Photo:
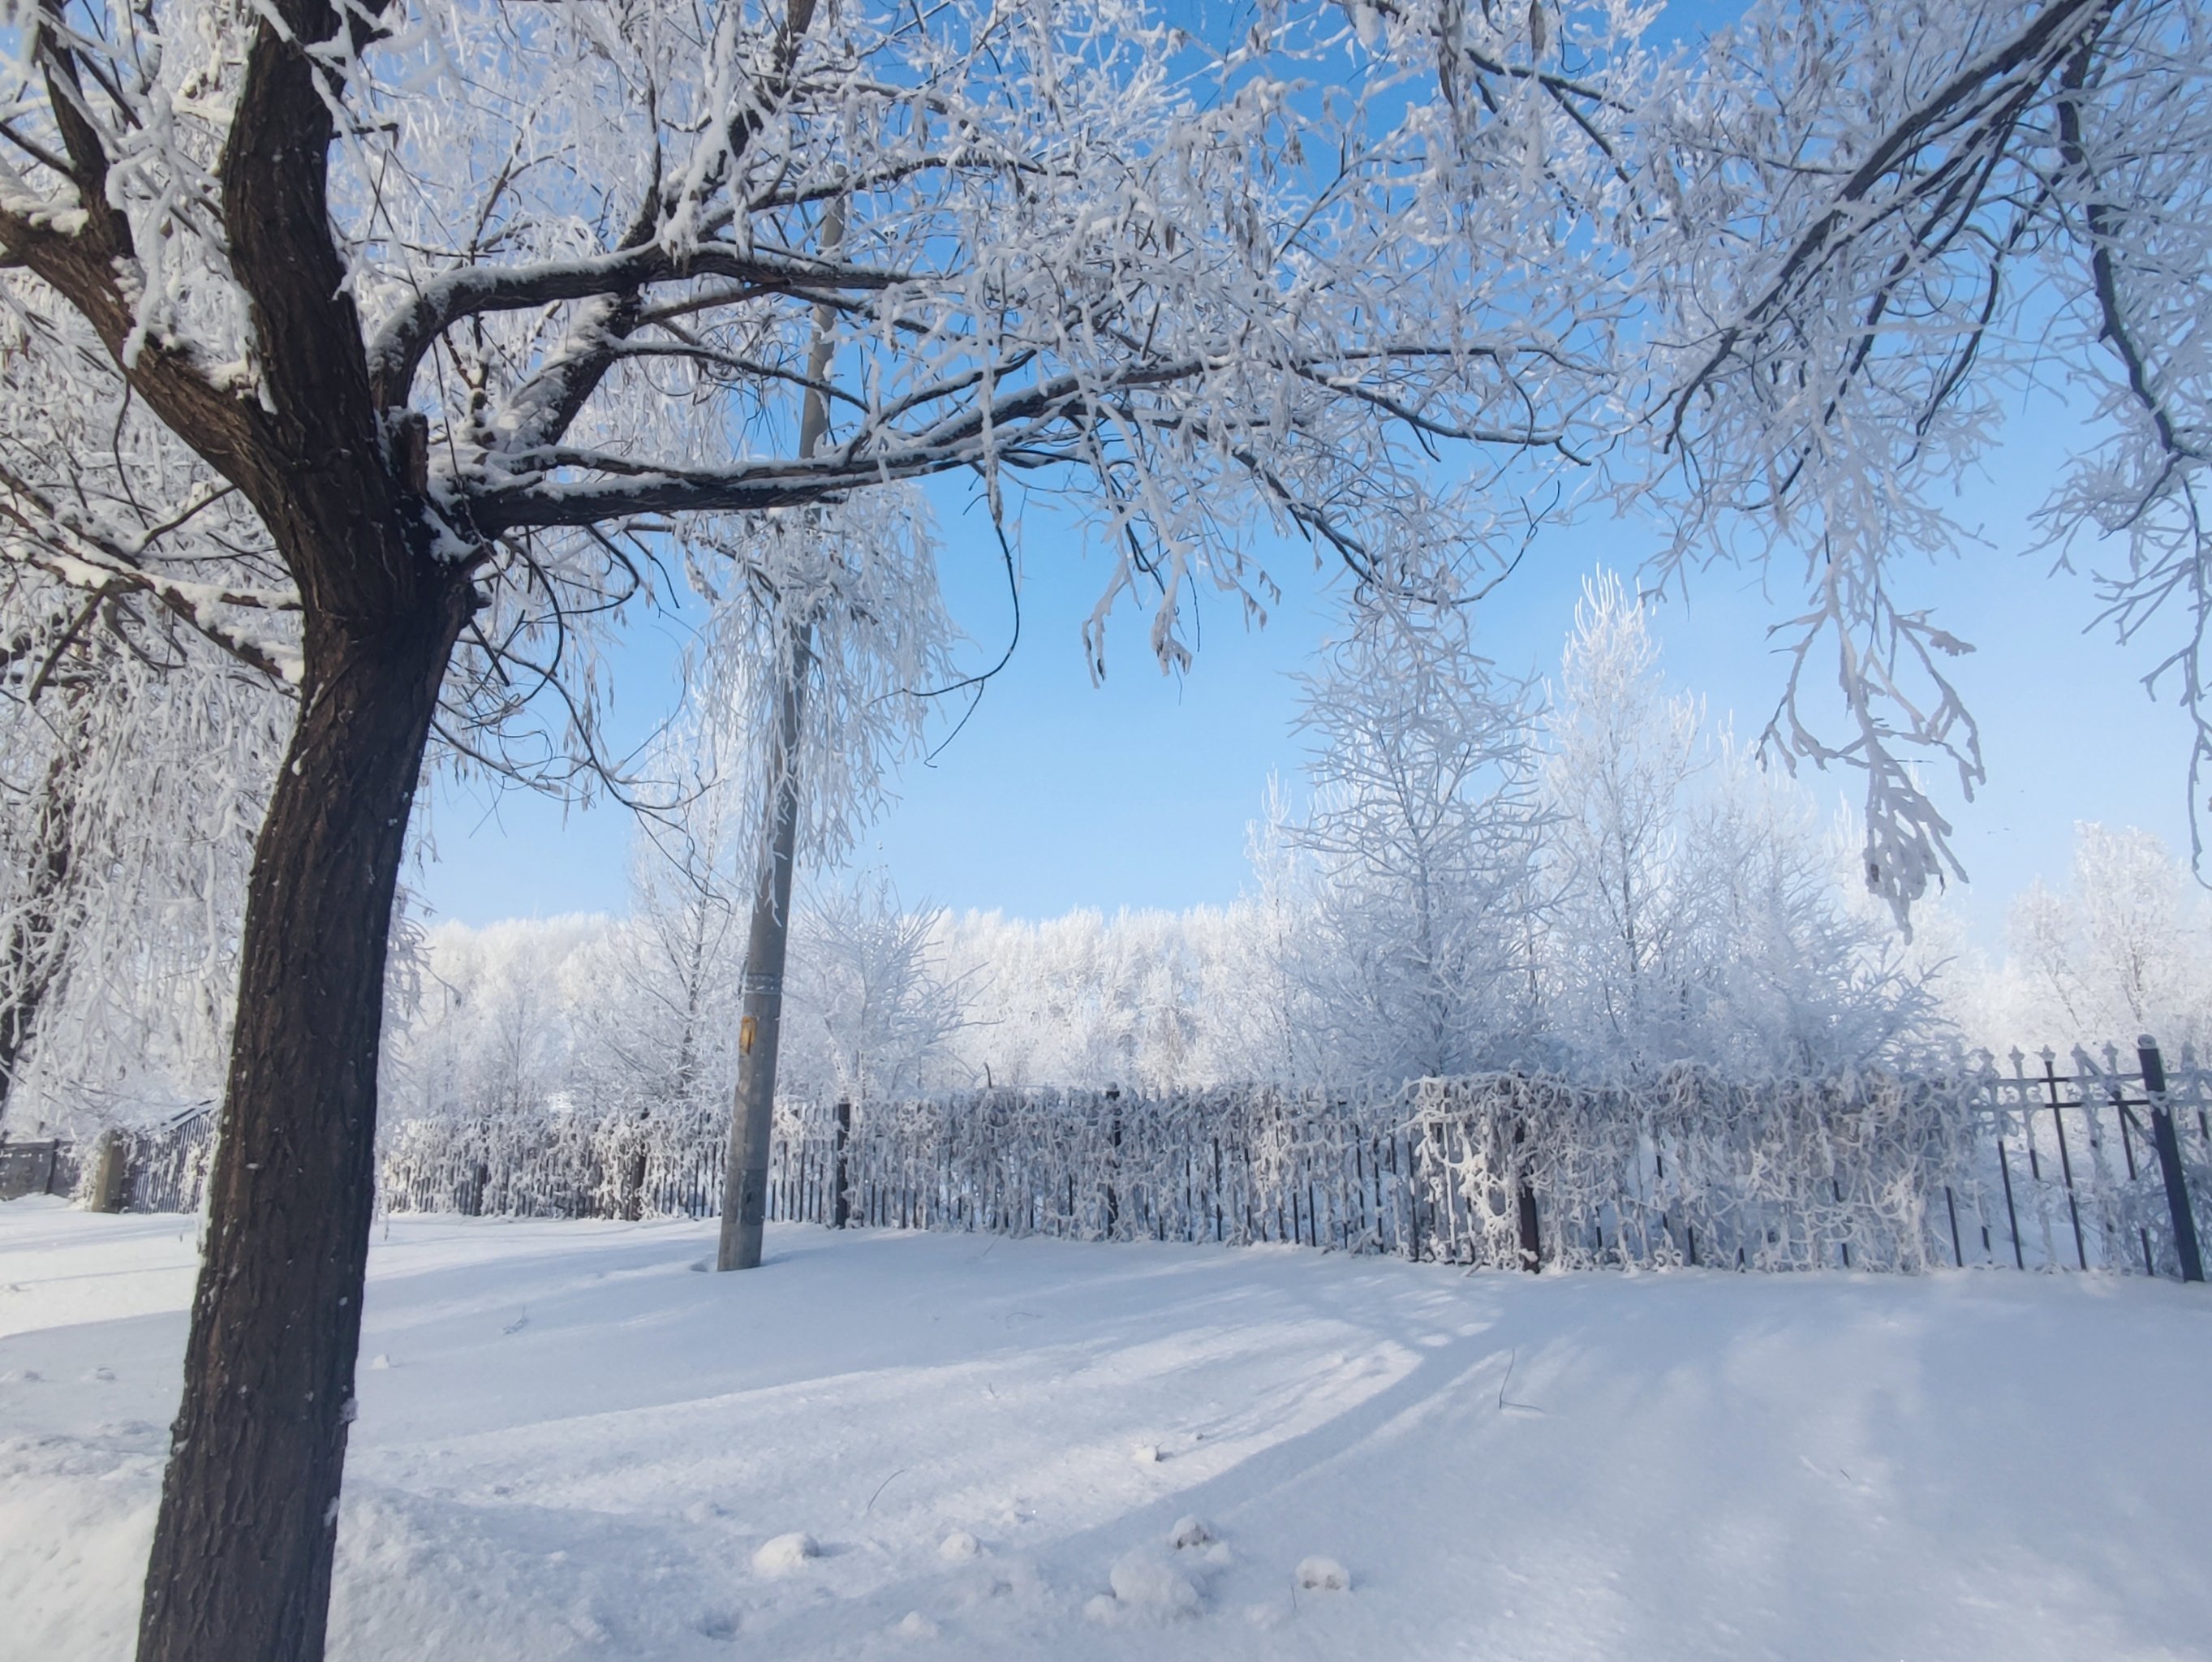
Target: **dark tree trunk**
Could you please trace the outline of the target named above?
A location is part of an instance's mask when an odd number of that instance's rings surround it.
[[[13,1089],[48,998],[62,977],[64,957],[61,935],[74,861],[73,811],[76,770],[85,740],[83,715],[80,708],[64,727],[64,737],[46,772],[28,861],[32,892],[9,927],[4,954],[5,995],[0,997],[0,1135],[3,1135]],[[86,697],[81,688],[67,695],[75,699]]]
[[[440,681],[465,611],[465,583],[418,586],[422,604],[368,629],[310,617],[302,713],[256,848],[241,947],[241,973],[232,1060],[210,1187],[210,1223],[140,1626],[139,1662],[315,1662],[322,1654],[343,1459],[349,1422],[374,1184],[376,1082],[387,938],[405,830]],[[361,550],[362,563],[422,557],[389,548]]]
[[[0,1132],[3,1132],[14,1087],[57,971],[54,937],[61,898],[70,869],[70,850],[65,837],[49,834],[60,831],[60,819],[50,802],[41,812],[38,824],[40,844],[31,861],[34,892],[10,927],[4,951],[8,991],[0,1003]],[[60,758],[50,774],[61,771]]]
[[[639,1221],[643,1216],[646,1184],[649,1163],[648,1132],[645,1129],[649,1120],[649,1111],[640,1111],[637,1120],[637,1145],[626,1158],[622,1177],[619,1215],[625,1221]]]

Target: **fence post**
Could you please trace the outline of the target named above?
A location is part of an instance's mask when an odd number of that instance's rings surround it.
[[[1518,1152],[1525,1143],[1526,1129],[1524,1121],[1517,1116],[1514,1123],[1512,1141],[1516,1153],[1515,1165],[1517,1194],[1517,1216],[1520,1267],[1531,1274],[1540,1269],[1540,1245],[1536,1196]]]
[[[102,1134],[98,1145],[92,1195],[94,1210],[102,1213],[120,1213],[125,1209],[129,1143],[125,1135],[112,1128]]]
[[[2160,1163],[2183,1281],[2202,1282],[2204,1279],[2200,1251],[2176,1134],[2166,1099],[2166,1084],[2160,1054],[2151,1035],[2138,1036],[2138,1056],[2153,1124],[2154,1142]]]
[[[1121,1093],[1118,1085],[1109,1085],[1103,1095],[1109,1105],[1109,1129],[1111,1153],[1109,1159],[1109,1175],[1105,1190],[1105,1239],[1116,1239],[1120,1213],[1120,1198],[1115,1175],[1118,1172],[1119,1155],[1122,1137],[1122,1129],[1119,1103]]]
[[[2055,1072],[2055,1050],[2046,1045],[2040,1053],[2045,1069],[2045,1086],[2059,1150],[2071,1222],[2077,1249],[2077,1266],[2083,1270],[2087,1270],[2085,1239],[2072,1177],[2070,1156],[2061,1111],[2059,1082]],[[2083,1094],[2077,1087],[2077,1097]]]
[[[841,1100],[836,1105],[834,1120],[831,1212],[830,1227],[842,1229],[848,1227],[849,1210],[848,1194],[848,1155],[852,1116],[852,1105],[849,1100]]]

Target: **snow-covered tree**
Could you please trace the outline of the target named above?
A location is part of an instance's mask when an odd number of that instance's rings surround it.
[[[1942,1001],[1952,972],[1942,910],[1923,901],[1913,941],[1903,940],[1885,910],[1857,884],[1849,820],[1823,825],[1806,789],[1723,734],[1716,745],[1707,788],[1687,819],[1680,849],[1694,874],[1685,886],[1704,898],[1680,965],[1687,1029],[1683,1053],[1733,1077],[1816,1076],[1870,1065],[1893,1065],[1950,1054],[1958,1037]]]
[[[127,594],[92,600],[22,571],[0,576],[0,632],[19,648],[0,672],[0,1129],[12,1111],[55,1125],[89,1126],[211,1099],[219,1089],[252,828],[270,787],[293,712],[279,691]]]
[[[2022,1032],[2014,1043],[2057,1045],[2128,1044],[2145,1032],[2168,1045],[2203,1044],[2212,1035],[2212,916],[2184,865],[2150,832],[2082,821],[2075,825],[2071,882],[2057,892],[2039,880],[2013,902],[2008,918],[2007,978],[2013,985],[2008,1016]]]
[[[879,877],[817,893],[796,915],[793,972],[788,996],[801,1062],[796,1079],[812,1077],[818,1089],[851,1100],[890,1098],[918,1092],[934,1081],[951,1040],[965,1022],[963,989],[945,977],[940,956],[942,908],[906,910],[888,880]]]
[[[1554,922],[1555,1023],[1581,1051],[1627,1063],[1674,1061],[1692,1052],[1688,1028],[1695,1019],[1683,985],[1692,938],[1711,895],[1704,881],[1715,874],[1708,863],[1684,858],[1686,820],[1707,759],[1699,701],[1667,691],[1645,611],[1609,571],[1585,584],[1546,721],[1547,861],[1558,900]]]
[[[1698,700],[1668,689],[1648,612],[1609,572],[1585,585],[1547,721],[1545,873],[1554,904],[1541,940],[1553,1041],[1576,1067],[1601,1075],[1648,1074],[1682,1060],[1701,1062],[1740,1077],[1815,1073],[1900,1057],[1946,1035],[1934,988],[1942,961],[1913,949],[1854,903],[1844,855],[1799,782],[1768,770],[1728,734],[1708,733]]]
[[[2203,512],[2212,425],[2212,15],[2170,0],[1759,0],[1658,81],[1637,117],[1647,212],[1634,246],[1665,324],[1656,355],[1665,496],[1681,515],[1667,574],[1732,553],[1770,567],[1801,557],[1806,604],[1784,636],[1792,656],[1789,698],[1768,740],[1781,754],[1863,769],[1869,777],[1863,875],[1899,916],[1958,866],[1925,772],[1948,771],[1970,795],[1984,773],[1976,732],[1952,667],[1968,645],[1911,600],[1902,567],[1968,541],[1943,504],[1996,439],[2004,410],[2036,382],[2063,381],[2090,426],[2040,508],[2043,553],[2064,558],[2104,541],[2103,615],[2199,717],[2190,801],[2204,807],[2196,773],[2212,753],[2203,658],[2212,616],[2212,551]],[[1840,725],[1806,693],[1808,677],[1844,688]]]
[[[301,712],[257,843],[210,1234],[140,1638],[144,1659],[319,1655],[369,1213],[386,950],[410,804],[441,697],[499,719],[530,720],[518,688],[562,685],[550,736],[587,740],[596,671],[577,632],[653,584],[660,529],[706,546],[691,516],[746,514],[956,470],[976,477],[994,510],[1016,481],[1083,496],[1117,540],[1112,599],[1151,583],[1154,652],[1181,658],[1180,604],[1194,580],[1255,594],[1243,530],[1259,511],[1362,567],[1382,551],[1454,540],[1423,446],[1448,440],[1495,459],[1566,456],[1603,405],[1616,293],[1605,244],[1577,224],[1613,163],[1586,129],[1543,122],[1512,74],[1456,65],[1458,107],[1496,112],[1461,145],[1389,59],[1360,58],[1334,14],[1210,48],[1116,0],[901,7],[534,6],[494,0],[81,3],[24,13],[7,100],[0,247],[66,324],[56,362],[104,397],[121,386],[208,488],[249,513],[270,558],[258,581],[187,597],[212,628],[277,611]],[[174,590],[202,577],[88,514],[63,581]],[[816,456],[793,454],[809,319],[823,304],[837,315],[833,428]],[[818,220],[832,200],[848,212],[842,255],[823,256]],[[1292,89],[1308,76],[1345,84],[1339,96]]]
[[[1305,683],[1298,726],[1312,745],[1310,807],[1286,834],[1312,865],[1316,943],[1307,956],[1316,1009],[1334,1066],[1361,1079],[1466,1073],[1519,1050],[1529,1030],[1527,916],[1537,901],[1533,871],[1539,830],[1534,691],[1474,651],[1464,611],[1451,607],[1367,607]]]
[[[1316,1081],[1328,1071],[1328,1050],[1318,996],[1326,982],[1316,959],[1322,951],[1311,862],[1298,844],[1291,796],[1279,778],[1269,776],[1260,816],[1249,827],[1246,849],[1253,884],[1237,901],[1206,918],[1212,947],[1200,956],[1201,1079],[1285,1085]]]
[[[250,622],[234,627],[215,620],[211,597],[265,575],[264,539],[237,503],[198,478],[188,453],[113,384],[87,379],[99,348],[33,283],[0,272],[0,1124],[12,1105],[49,1123],[83,1122],[211,1098],[219,1091],[250,845],[295,713],[285,694],[286,651]],[[152,550],[171,562],[167,583],[143,569]]]
[[[412,1008],[390,1039],[392,1105],[400,1114],[438,1118],[538,1111],[567,1097],[592,1072],[579,1073],[586,1011],[596,1011],[611,989],[597,963],[611,928],[604,917],[568,916],[548,919],[512,920],[476,928],[446,922],[425,930],[416,972],[420,985]],[[616,1000],[635,1020],[638,1000]]]
[[[754,797],[736,782],[704,782],[693,776],[691,791],[671,814],[641,816],[631,849],[631,910],[598,941],[578,971],[589,977],[589,993],[576,1010],[574,1050],[584,1089],[603,1110],[621,1107],[636,1117],[708,1112],[726,1105],[733,1081],[743,931],[742,900],[758,835]]]

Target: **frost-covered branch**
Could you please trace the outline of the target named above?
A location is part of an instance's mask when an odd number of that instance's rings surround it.
[[[2171,672],[2204,733],[2199,663],[2211,616],[2201,505],[2212,423],[2204,270],[2212,248],[2212,39],[2200,9],[2161,0],[1980,0],[1971,5],[1871,6],[1849,0],[1772,0],[1714,37],[1704,58],[1662,79],[1641,115],[1655,210],[1638,252],[1665,322],[1654,402],[1665,500],[1680,517],[1662,576],[1711,558],[1801,551],[1813,611],[1786,627],[1801,670],[1815,636],[1834,642],[1850,736],[1828,740],[1791,691],[1772,735],[1784,752],[1869,770],[1866,873],[1899,915],[1956,864],[1944,818],[1918,776],[1926,761],[1948,764],[1970,794],[1983,770],[1964,698],[1945,664],[1962,646],[1899,594],[1899,561],[1954,551],[1966,535],[1940,505],[1960,474],[1989,453],[2004,408],[2022,391],[2057,380],[2077,390],[2092,433],[2040,508],[2040,547],[2063,562],[2093,540],[2112,545],[2103,616],[2126,640],[2153,627],[2178,628],[2145,679],[2154,687]],[[2191,776],[2212,751],[2200,736]]]

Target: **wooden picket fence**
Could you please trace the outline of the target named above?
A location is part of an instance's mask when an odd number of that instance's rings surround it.
[[[768,1195],[770,1219],[828,1225],[1239,1244],[1269,1242],[1494,1267],[1709,1266],[1772,1270],[1988,1266],[2202,1278],[2200,1241],[2212,1215],[2212,1078],[2186,1052],[2170,1068],[2147,1041],[2131,1056],[2019,1053],[1953,1076],[1869,1073],[1743,1082],[1688,1067],[1615,1086],[1506,1072],[1371,1092],[1229,1087],[1147,1096],[1115,1091],[994,1090],[896,1102],[779,1104]],[[617,1218],[713,1215],[720,1203],[726,1122],[720,1113],[602,1115],[551,1111],[398,1123],[381,1139],[380,1202],[386,1212]],[[118,1197],[130,1209],[189,1210],[198,1205],[210,1150],[210,1117],[204,1113],[132,1138]]]

